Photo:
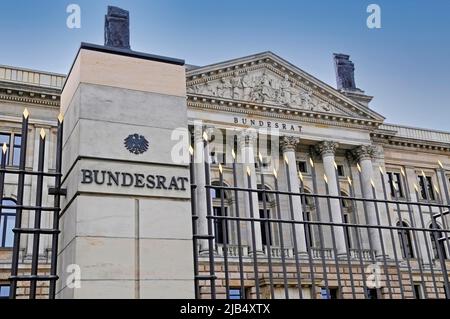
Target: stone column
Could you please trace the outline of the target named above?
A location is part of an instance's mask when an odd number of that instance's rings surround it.
[[[449,194],[450,189],[450,185],[449,180],[446,174],[446,171],[443,165],[439,161],[439,167],[436,172],[438,173],[436,175],[437,179],[439,188],[441,191],[439,195],[440,196],[443,203],[450,204],[448,199],[450,196],[450,192]]]
[[[372,158],[376,151],[373,146],[364,145],[353,150],[353,154],[358,162],[361,169],[361,184],[362,194],[363,198],[370,199],[374,199],[373,192],[373,177],[374,179],[373,169]],[[369,228],[368,231],[370,239],[372,243],[372,249],[376,251],[376,256],[382,256],[382,249],[378,229],[374,228]],[[370,225],[378,225],[378,224],[374,202],[366,201],[365,206],[367,217],[366,222]]]
[[[209,144],[204,144],[203,133],[204,131],[202,126],[194,126],[194,145],[195,143],[194,152],[195,174],[195,181],[197,186],[196,191],[196,204],[198,220],[197,221],[197,233],[201,235],[208,235],[207,222],[207,194],[205,174],[205,161],[210,159],[206,157],[209,152]],[[200,252],[204,252],[208,250],[208,240],[198,240],[200,248]]]
[[[239,143],[241,151],[241,157],[240,161],[242,168],[243,179],[245,188],[257,189],[257,178],[255,168],[255,160],[254,147],[257,137],[256,130],[248,129],[239,135]],[[261,229],[260,223],[255,222],[254,224],[255,248],[252,244],[252,240],[251,221],[246,224],[247,230],[247,237],[250,253],[255,252],[259,254],[263,252]],[[246,216],[250,218],[251,214],[249,200],[250,195],[253,207],[253,218],[259,218],[259,207],[258,196],[256,192],[252,192],[251,196],[247,191],[245,194],[245,208]],[[250,173],[251,181],[251,185],[248,184],[248,170]]]
[[[340,191],[337,182],[337,174],[335,166],[335,152],[339,144],[332,141],[324,141],[316,146],[316,150],[322,157],[324,167],[324,171],[327,179],[329,194],[333,196],[340,196]],[[344,230],[343,227],[333,227],[334,235],[338,256],[346,255],[347,251],[346,250]],[[340,201],[337,199],[330,199],[330,205],[332,222],[337,223],[343,223]],[[320,176],[316,177],[320,179]]]
[[[61,234],[59,240],[57,298],[100,298],[111,299],[194,298],[194,284],[191,200],[189,182],[186,89],[184,61],[88,44],[82,44],[64,87],[61,97],[61,111],[64,115],[63,174],[65,178],[63,187],[67,189],[67,196],[62,198]],[[180,136],[185,157],[177,157],[180,139],[174,140],[173,136]],[[80,279],[80,285],[72,283],[72,279]]]
[[[289,176],[289,184],[291,192],[299,192],[300,188],[299,179],[296,161],[295,150],[301,139],[291,136],[283,136],[280,141],[280,145],[283,156],[283,158],[287,160],[286,164],[288,168]],[[305,233],[305,228],[303,224],[295,224],[295,228],[297,249],[299,255],[307,255],[307,249]],[[299,221],[303,221],[303,217],[301,199],[299,196],[292,196],[292,204],[293,210],[294,220]]]

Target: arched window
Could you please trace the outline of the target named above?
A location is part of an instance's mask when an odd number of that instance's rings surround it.
[[[414,254],[412,246],[411,236],[410,235],[410,231],[405,229],[398,229],[398,233],[400,244],[403,259],[404,258],[414,258]],[[405,222],[399,222],[401,221],[397,222],[397,227],[404,227],[408,228],[409,227],[407,223]]]
[[[447,255],[445,247],[444,242],[440,241],[441,242],[436,242],[435,233],[438,239],[443,237],[440,226],[436,224],[436,227],[438,231],[430,231],[429,233],[432,246],[433,256],[434,259],[439,259],[438,246],[443,254],[444,259],[447,259]],[[433,230],[433,225],[431,224],[429,228]]]
[[[259,218],[272,218],[272,207],[273,201],[271,200],[271,196],[267,193],[258,192],[259,214]],[[274,234],[278,233],[274,230],[278,227],[273,223],[269,224],[268,222],[261,222],[260,224],[261,230],[262,244],[265,246],[269,245],[274,246]],[[263,189],[270,190],[267,186],[264,186],[258,183],[257,188],[261,190]]]
[[[2,208],[0,218],[0,248],[9,248],[13,247],[13,233],[12,229],[13,229],[15,225],[16,215],[16,209],[8,208]],[[15,201],[11,199],[5,199],[2,201],[2,205],[13,206],[17,205]]]
[[[223,189],[223,208],[222,205],[222,200],[221,189],[215,188],[211,188],[210,191],[213,209],[213,215],[219,217],[224,216],[228,216],[228,199],[227,192]],[[229,239],[228,224],[226,220],[220,219],[214,219],[214,231],[216,244],[220,244],[229,243]],[[220,186],[219,182],[216,181],[211,183],[212,186]]]

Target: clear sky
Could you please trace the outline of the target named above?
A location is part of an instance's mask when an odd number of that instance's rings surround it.
[[[130,11],[131,21],[131,44],[133,50],[170,56],[185,59],[188,64],[205,65],[264,51],[270,50],[323,81],[335,87],[335,79],[332,57],[332,52],[349,53],[356,67],[356,85],[375,97],[370,107],[387,118],[386,122],[450,131],[450,0],[370,0],[295,0],[116,0],[0,0],[0,64],[19,66],[62,73],[68,72],[80,42],[103,44],[104,15],[108,4],[119,6]],[[69,29],[66,25],[66,8],[71,2],[81,6],[81,29]],[[366,9],[371,2],[381,6],[381,29],[369,29],[366,24],[367,14]]]

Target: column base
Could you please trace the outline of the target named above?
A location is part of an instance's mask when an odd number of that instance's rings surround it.
[[[346,252],[337,252],[337,259],[341,260],[345,260],[343,259],[347,260],[348,258],[348,253]]]
[[[308,252],[304,251],[306,252],[301,251],[303,252],[298,252],[295,254],[294,252],[294,255],[296,255],[301,259],[309,259],[309,256]]]
[[[376,260],[379,261],[390,260],[389,256],[387,255],[380,255],[376,254],[375,257]]]
[[[258,256],[262,257],[266,256],[265,252],[262,250],[256,250],[258,251],[254,252],[249,250],[248,255],[249,257],[253,257],[255,252],[256,254],[256,256]]]
[[[206,247],[206,249],[201,249],[198,254],[200,258],[201,257],[208,257],[209,255],[209,251]],[[216,251],[214,249],[214,255]]]

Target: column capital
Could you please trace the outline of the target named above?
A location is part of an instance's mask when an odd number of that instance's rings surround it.
[[[255,130],[253,129],[246,129],[241,132],[238,138],[238,140],[240,147],[253,146],[257,139],[257,134]]]
[[[336,142],[332,141],[323,141],[316,145],[315,146],[315,151],[321,155],[323,156],[326,155],[334,155],[336,151],[336,150],[339,146],[340,145]]]
[[[300,138],[293,136],[283,136],[281,137],[280,138],[280,147],[283,153],[290,151],[294,151],[295,152],[297,146],[300,142]]]
[[[353,156],[357,161],[366,160],[371,160],[376,154],[376,147],[372,145],[362,145],[352,150],[351,152]]]

